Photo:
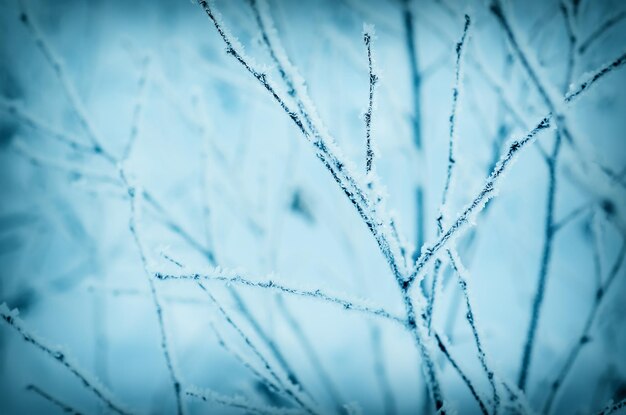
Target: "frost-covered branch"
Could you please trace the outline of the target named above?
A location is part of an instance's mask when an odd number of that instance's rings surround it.
[[[291,75],[296,72],[279,45],[273,29],[268,31],[269,15],[259,8],[256,1],[252,1],[256,19],[262,31],[262,36],[279,70],[281,78],[288,87],[289,94],[297,103],[298,111],[293,111],[283,98],[278,94],[277,89],[265,73],[254,69],[251,59],[244,55],[241,47],[228,32],[221,22],[221,18],[206,0],[199,0],[199,3],[215,27],[226,46],[227,52],[249,72],[260,83],[287,114],[307,140],[312,143],[316,150],[316,155],[326,168],[357,211],[374,237],[397,282],[401,282],[403,275],[396,253],[399,249],[389,230],[389,219],[376,203],[370,200],[365,188],[352,172],[351,164],[345,161],[333,138],[326,132],[306,92],[299,75]]]
[[[131,414],[131,411],[124,405],[118,402],[106,387],[98,382],[94,377],[83,370],[68,354],[56,347],[52,346],[45,340],[29,331],[18,316],[17,310],[10,310],[5,303],[0,305],[0,316],[5,323],[19,334],[26,342],[31,344],[62,365],[74,376],[79,379],[86,389],[90,391],[108,408],[112,411],[121,415]]]
[[[500,404],[500,397],[497,388],[493,370],[489,366],[482,342],[479,335],[477,326],[468,288],[467,276],[468,272],[463,265],[459,256],[453,249],[447,249],[449,260],[452,267],[457,276],[460,288],[467,308],[466,319],[470,327],[475,345],[477,349],[479,362],[488,380],[492,391],[493,403],[493,414],[496,415]]]
[[[373,27],[365,24],[363,37],[367,50],[368,65],[369,73],[369,86],[368,105],[367,110],[364,116],[366,133],[366,173],[369,174],[371,172],[373,163],[374,153],[371,141],[371,129],[372,115],[374,103],[374,93],[378,79],[378,77],[374,72],[374,68],[371,43],[375,34]]]
[[[455,63],[455,73],[452,100],[451,114],[449,118],[449,137],[448,160],[446,176],[439,213],[437,220],[437,234],[440,235],[443,230],[443,225],[444,217],[447,206],[448,195],[451,185],[455,163],[456,120],[460,85],[462,78],[462,60],[465,42],[469,29],[471,21],[469,16],[465,14],[465,23],[461,37],[455,47],[456,58]],[[430,330],[439,277],[441,266],[441,260],[437,259],[435,262],[430,292],[429,294],[426,314],[427,320],[427,325]]]
[[[495,196],[497,189],[497,185],[507,168],[515,159],[518,152],[535,139],[536,135],[550,127],[551,116],[546,116],[529,132],[519,140],[512,141],[507,150],[496,166],[479,192],[472,201],[461,213],[447,229],[438,237],[436,241],[428,246],[424,247],[421,254],[418,258],[412,272],[406,282],[407,287],[412,285],[428,264],[437,258],[440,250],[448,246],[452,239],[459,233],[466,229],[471,222],[474,216],[483,209],[486,203]]]
[[[354,301],[328,294],[319,289],[309,290],[298,288],[288,286],[271,278],[260,281],[253,280],[234,272],[225,272],[217,270],[215,273],[199,274],[183,274],[177,275],[161,273],[154,273],[155,278],[162,280],[184,280],[201,281],[203,280],[221,282],[225,284],[231,284],[266,289],[290,295],[307,297],[338,305],[344,309],[357,311],[378,317],[394,321],[397,323],[404,324],[404,320],[379,307],[374,307],[359,303]]]
[[[531,130],[518,140],[513,140],[479,192],[435,242],[425,247],[416,262],[412,272],[406,282],[407,285],[411,285],[426,267],[439,255],[439,251],[447,246],[453,238],[466,229],[475,215],[483,209],[488,201],[495,196],[498,185],[504,173],[514,160],[517,153],[533,141],[540,132],[549,128],[554,114],[550,113],[538,122]],[[614,60],[595,71],[584,81],[571,90],[564,98],[565,103],[571,102],[609,73],[622,67],[626,62],[626,52]]]
[[[265,406],[258,405],[241,396],[226,396],[211,390],[190,389],[185,391],[186,395],[196,398],[209,403],[217,403],[225,406],[244,410],[247,413],[266,415],[288,415],[301,413],[298,410]]]
[[[182,393],[181,384],[175,369],[164,321],[163,310],[149,266],[144,247],[139,234],[137,217],[138,213],[137,198],[138,196],[136,188],[130,184],[122,167],[120,170],[120,176],[127,189],[130,201],[130,212],[129,229],[138,250],[143,270],[149,284],[150,294],[156,313],[160,337],[160,344],[173,388],[175,393],[176,401],[177,414],[182,415],[184,412],[184,404],[182,398]]]
[[[456,54],[454,83],[452,95],[452,102],[451,111],[449,119],[449,138],[448,161],[445,184],[443,189],[440,213],[437,219],[439,231],[441,233],[444,213],[447,206],[448,198],[453,177],[453,173],[456,161],[455,151],[457,131],[456,123],[458,103],[462,78],[464,48],[471,21],[469,16],[465,14],[465,23],[461,38],[455,47]]]
[[[449,143],[448,162],[446,180],[443,191],[439,215],[437,219],[437,228],[439,236],[443,230],[443,224],[446,219],[448,196],[453,178],[455,163],[456,122],[458,101],[462,79],[462,60],[466,38],[469,30],[471,21],[469,15],[464,15],[465,22],[461,38],[455,48],[456,55],[455,76],[453,91],[451,114],[449,120]],[[458,255],[453,249],[448,248],[447,253],[451,264],[458,278],[460,288],[464,297],[467,309],[466,317],[471,329],[478,352],[478,358],[491,386],[493,397],[493,413],[496,414],[500,403],[500,399],[494,379],[493,371],[488,366],[485,353],[477,329],[473,310],[468,291],[466,273]],[[437,281],[441,266],[441,260],[437,259],[434,266],[433,279],[426,313],[429,327],[432,319],[433,308],[437,290]]]
[[[242,49],[223,26],[221,20],[207,0],[199,0],[199,3],[215,27],[226,46],[227,53],[243,66],[268,92],[293,121],[305,138],[313,144],[316,150],[316,155],[321,161],[353,205],[374,237],[391,270],[392,274],[403,292],[404,300],[407,316],[407,323],[419,350],[430,390],[431,390],[437,411],[443,408],[443,399],[429,350],[424,344],[424,338],[420,327],[416,325],[412,301],[406,292],[408,287],[396,253],[399,249],[397,243],[391,235],[389,220],[385,212],[378,208],[379,203],[373,203],[367,196],[365,189],[351,172],[351,167],[344,161],[331,136],[324,131],[315,112],[310,105],[310,100],[302,88],[293,83],[294,88],[289,94],[296,99],[300,113],[292,111],[285,101],[278,95],[277,91],[265,73],[257,71],[251,64],[251,60],[243,55]],[[293,79],[284,69],[291,66],[283,53],[277,55],[274,51],[273,58],[278,64],[280,75],[286,83]],[[274,49],[267,30],[263,31],[264,24],[257,8],[253,7],[257,12],[257,21],[262,28],[264,42],[268,43],[269,50]]]

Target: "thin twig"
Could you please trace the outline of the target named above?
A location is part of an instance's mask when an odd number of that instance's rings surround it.
[[[525,390],[529,373],[533,349],[542,308],[553,250],[553,242],[556,232],[554,216],[556,208],[555,203],[557,191],[557,173],[562,137],[561,130],[556,130],[555,141],[552,151],[545,159],[548,170],[548,182],[546,198],[546,212],[544,228],[544,238],[537,287],[532,305],[530,320],[525,342],[523,348],[523,352],[517,384],[521,390]],[[564,18],[568,41],[568,49],[566,71],[563,93],[566,93],[572,78],[575,64],[575,50],[577,42],[577,38],[573,28],[572,18],[566,5],[561,3],[559,8]],[[515,43],[510,27],[507,32],[512,43]],[[506,29],[508,27],[502,13],[500,19]],[[524,55],[518,47],[518,53],[523,60]],[[546,105],[551,106],[550,99],[546,97]],[[530,65],[526,69],[531,72]],[[537,87],[541,89],[537,80]]]
[[[71,373],[81,381],[85,388],[89,390],[109,408],[114,412],[123,415],[131,414],[130,410],[116,400],[108,389],[77,365],[69,355],[58,348],[49,345],[47,341],[34,334],[24,327],[22,320],[18,318],[16,310],[11,311],[4,302],[0,307],[0,317],[28,343],[30,343],[66,368]]]
[[[26,8],[23,0],[18,1],[20,9],[20,20],[29,32],[39,49],[54,71],[61,84],[63,92],[78,118],[79,124],[87,134],[88,137],[91,142],[93,151],[112,161],[115,159],[109,152],[104,149],[100,140],[87,116],[86,112],[76,91],[73,84],[67,74],[64,66],[60,59],[49,45],[45,37],[31,17]]]
[[[243,410],[247,413],[251,413],[265,415],[280,415],[297,414],[300,412],[292,409],[263,406],[259,406],[240,396],[231,397],[220,394],[211,390],[192,390],[194,389],[185,391],[186,395],[199,399],[205,402],[216,403],[226,406]]]
[[[564,383],[576,360],[583,347],[591,341],[590,333],[594,322],[600,308],[619,272],[626,256],[626,242],[623,242],[619,253],[613,265],[605,282],[597,288],[590,312],[587,316],[582,332],[567,356],[562,367],[554,381],[551,383],[549,395],[544,405],[542,413],[550,414],[553,405],[560,389]]]
[[[626,10],[623,10],[610,17],[598,26],[586,39],[581,42],[577,50],[579,54],[584,54],[591,45],[601,38],[601,36],[624,19],[626,16]]]
[[[364,116],[366,132],[366,173],[369,174],[372,169],[374,154],[371,141],[371,126],[374,101],[374,92],[378,81],[378,77],[374,72],[372,52],[371,44],[372,39],[375,35],[372,26],[364,26],[364,32],[363,37],[367,50],[369,77],[369,86],[368,105],[367,110]]]
[[[27,391],[31,391],[40,396],[57,407],[65,413],[76,415],[81,415],[81,413],[72,407],[56,398],[47,392],[35,385],[29,384],[26,388]]]
[[[160,335],[160,344],[173,388],[175,393],[177,414],[182,415],[184,412],[184,406],[182,398],[182,393],[181,384],[175,369],[171,353],[163,315],[163,310],[149,266],[144,247],[139,235],[137,216],[138,215],[137,196],[137,192],[136,188],[130,185],[122,167],[120,170],[120,176],[127,189],[130,201],[130,210],[129,229],[139,252],[141,263],[149,285],[151,299],[156,312]]]
[[[440,334],[435,333],[435,337],[438,346],[441,352],[442,352],[466,385],[479,406],[481,411],[484,415],[488,415],[488,411],[484,403],[478,394],[476,389],[467,376],[459,366],[457,362],[452,357],[447,347],[439,335]]]

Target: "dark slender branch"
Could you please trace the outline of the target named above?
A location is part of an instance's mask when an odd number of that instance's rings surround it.
[[[577,218],[583,213],[591,208],[591,204],[585,204],[573,210],[569,213],[559,220],[554,222],[553,227],[553,232],[556,233]]]
[[[31,391],[36,394],[40,396],[60,409],[62,412],[75,415],[81,415],[81,413],[48,393],[37,386],[30,384],[26,387],[26,391]]]
[[[525,340],[517,385],[522,391],[526,389],[537,330],[541,313],[549,272],[553,249],[553,242],[555,235],[555,204],[557,189],[557,181],[558,161],[561,148],[561,131],[557,129],[553,150],[545,160],[548,168],[548,183],[546,199],[546,216],[544,228],[544,238],[537,287],[533,301],[529,326]],[[566,30],[568,37],[568,49],[566,71],[563,93],[567,92],[572,78],[575,64],[575,50],[577,41],[568,7],[564,3],[560,3],[560,10],[564,17]],[[500,10],[499,14],[501,22],[509,34],[510,43],[516,43],[511,31]],[[513,48],[518,48],[518,55],[524,60],[524,55],[515,44]],[[546,96],[546,105],[551,106],[551,99]],[[536,86],[541,89],[537,79]],[[526,69],[531,72],[530,65]]]
[[[500,403],[500,396],[499,396],[493,371],[488,364],[486,355],[477,328],[475,317],[468,290],[468,286],[466,274],[467,273],[457,253],[451,249],[447,250],[450,263],[457,276],[460,288],[464,298],[467,311],[466,315],[466,319],[471,329],[475,345],[477,349],[479,362],[488,380],[492,391],[493,403],[493,414],[496,415],[498,411]]]
[[[22,321],[17,316],[17,310],[10,311],[4,303],[0,305],[0,317],[27,342],[31,344],[59,363],[82,382],[83,386],[90,391],[112,411],[121,415],[132,414],[125,406],[117,402],[108,389],[77,365],[69,355],[57,348],[48,345],[48,342],[40,338],[25,328]]]
[[[446,179],[442,195],[442,199],[437,220],[437,235],[440,235],[443,230],[443,224],[448,196],[452,181],[455,163],[456,119],[460,86],[462,75],[462,60],[465,42],[471,22],[469,16],[465,14],[465,22],[463,31],[460,39],[457,43],[455,49],[456,56],[455,65],[455,74],[452,98],[451,114],[449,118],[449,140],[448,159]],[[438,282],[441,265],[441,261],[437,259],[434,266],[431,288],[428,298],[427,311],[426,309],[427,326],[430,332],[432,321],[432,317],[436,295],[436,290]]]
[[[139,234],[137,217],[138,213],[137,198],[137,192],[135,187],[131,186],[122,167],[120,170],[120,177],[127,189],[130,201],[130,210],[129,229],[138,250],[142,266],[149,286],[150,294],[156,313],[160,337],[160,344],[168,372],[175,393],[177,415],[181,415],[185,413],[182,395],[181,384],[175,369],[168,340],[163,314],[163,310],[149,266],[144,247]]]
[[[530,363],[535,342],[535,338],[541,312],[553,249],[554,229],[554,218],[556,191],[556,179],[557,159],[560,147],[561,139],[561,134],[557,132],[555,145],[551,157],[548,162],[548,187],[546,199],[546,216],[544,230],[544,242],[542,250],[538,281],[532,305],[530,321],[523,350],[523,353],[517,385],[521,390],[525,390],[527,381]]]
[[[592,306],[587,317],[581,334],[567,356],[562,367],[557,376],[550,386],[550,391],[542,412],[546,414],[550,413],[553,405],[558,394],[582,349],[586,345],[591,341],[590,333],[594,322],[600,308],[619,272],[626,256],[626,243],[622,243],[620,251],[603,285],[598,286],[593,301]]]
[[[452,357],[447,347],[439,335],[440,334],[435,333],[435,337],[438,346],[440,350],[445,356],[449,362],[462,379],[470,391],[470,392],[478,404],[482,413],[485,415],[488,415],[489,413],[484,403],[478,394],[475,387],[467,376],[459,366],[457,362]]]
[[[598,40],[607,32],[613,27],[626,18],[626,10],[623,10],[610,17],[598,26],[586,39],[581,42],[577,50],[579,54],[584,54],[590,46],[594,44]]]

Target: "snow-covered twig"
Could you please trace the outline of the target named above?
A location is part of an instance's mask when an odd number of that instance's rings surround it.
[[[404,325],[404,320],[399,317],[395,316],[382,308],[365,305],[354,301],[328,294],[319,289],[310,290],[292,287],[286,285],[271,279],[256,281],[243,276],[238,273],[222,272],[216,272],[205,274],[183,274],[177,275],[161,273],[154,273],[155,278],[163,280],[172,280],[213,281],[237,285],[267,289],[291,295],[307,297],[335,304],[340,306],[344,309],[357,311],[397,322]]]
[[[534,128],[519,140],[515,140],[511,142],[507,150],[496,166],[479,192],[447,229],[437,238],[435,242],[423,248],[421,254],[416,261],[412,271],[405,283],[408,286],[412,285],[421,274],[427,265],[437,258],[439,251],[447,247],[453,238],[466,229],[471,222],[474,216],[482,210],[487,202],[496,195],[497,185],[507,168],[515,160],[516,154],[529,143],[533,141],[538,134],[544,130],[550,127],[551,116],[549,115],[540,120]]]
[[[500,399],[497,388],[493,370],[489,366],[482,342],[479,335],[475,319],[475,315],[472,306],[468,289],[467,272],[455,250],[451,249],[447,249],[448,256],[452,267],[457,276],[460,288],[461,289],[467,310],[466,319],[471,329],[475,345],[477,349],[479,362],[488,380],[492,391],[493,403],[493,414],[496,415],[500,404]]]
[[[463,31],[460,39],[455,48],[456,55],[455,68],[454,86],[453,86],[451,111],[449,119],[449,137],[448,160],[445,184],[442,194],[442,198],[439,216],[437,219],[439,232],[441,232],[444,218],[444,212],[447,206],[448,198],[453,177],[453,173],[456,161],[455,157],[455,148],[457,132],[456,123],[458,103],[462,80],[463,60],[464,48],[471,21],[469,16],[465,14],[465,22]]]
[[[544,117],[528,132],[518,140],[513,140],[478,193],[445,231],[435,241],[424,248],[406,282],[407,285],[411,285],[421,273],[438,255],[440,250],[446,247],[457,234],[465,230],[475,215],[482,210],[490,199],[494,197],[499,183],[503,174],[515,159],[516,154],[533,141],[539,133],[549,128],[554,114],[550,113]],[[584,81],[578,85],[568,94],[564,98],[565,103],[571,102],[609,73],[622,67],[626,62],[626,52],[614,60],[596,70]]]
[[[266,415],[283,415],[296,414],[300,413],[298,410],[257,405],[240,396],[235,396],[233,397],[220,394],[211,390],[190,389],[185,391],[186,395],[199,399],[205,402],[213,403],[217,403],[225,406],[244,410],[247,413]]]
[[[50,346],[48,342],[28,330],[18,316],[17,310],[9,310],[7,305],[4,303],[0,305],[0,317],[28,343],[30,343],[63,366],[73,375],[80,380],[82,384],[98,398],[107,407],[112,411],[121,415],[131,414],[131,411],[124,405],[118,402],[106,387],[81,368],[74,361],[68,354],[56,347]]]
[[[369,74],[369,86],[368,105],[367,110],[364,116],[366,133],[366,173],[369,174],[371,172],[373,163],[374,153],[371,141],[371,129],[372,115],[374,103],[374,93],[379,76],[374,73],[374,68],[371,43],[375,34],[372,26],[366,25],[364,29],[363,39],[367,49],[367,53]]]

